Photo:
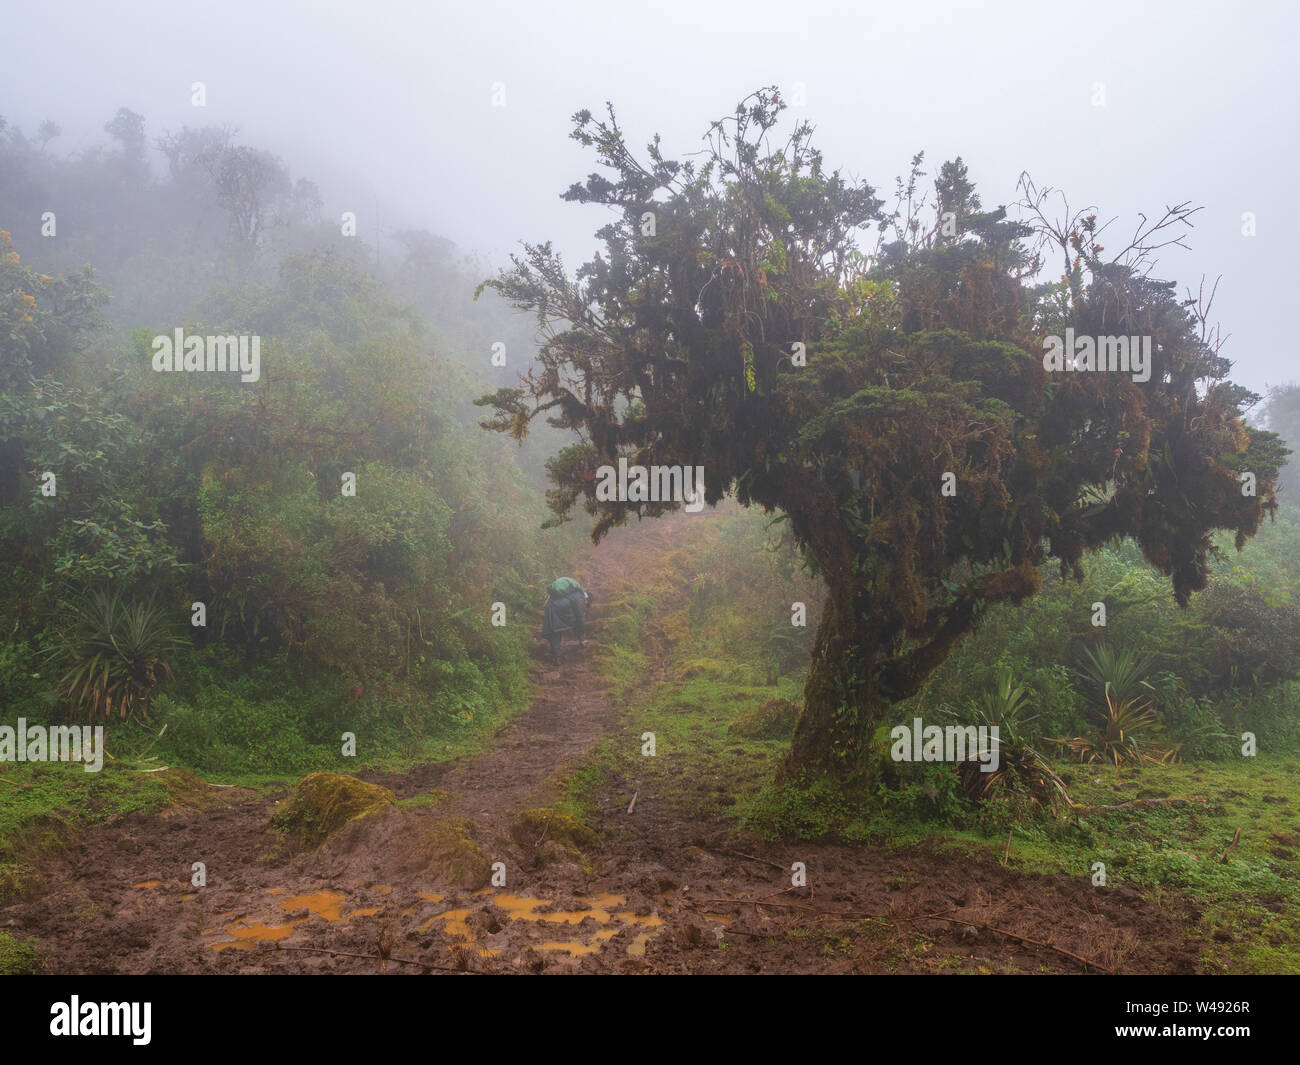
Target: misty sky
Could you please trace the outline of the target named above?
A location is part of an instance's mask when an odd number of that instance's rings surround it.
[[[888,193],[913,153],[924,149],[931,174],[943,159],[963,155],[986,207],[1014,201],[1021,170],[1118,220],[1101,243],[1122,247],[1140,210],[1152,215],[1183,199],[1204,206],[1188,239],[1194,250],[1167,249],[1155,274],[1195,287],[1202,274],[1224,275],[1216,305],[1238,381],[1257,390],[1298,377],[1287,332],[1292,306],[1298,222],[1291,198],[1300,168],[1295,111],[1300,91],[1295,45],[1300,19],[1287,3],[899,3],[772,2],[437,3],[222,0],[218,3],[46,1],[35,5],[6,5],[0,113],[30,133],[47,116],[65,129],[50,150],[65,152],[108,140],[101,127],[121,105],[144,114],[150,139],[184,125],[233,124],[245,142],[280,153],[296,176],[317,180],[329,209],[356,211],[361,232],[423,225],[499,262],[522,239],[556,241],[573,268],[595,248],[591,234],[608,220],[603,208],[563,204],[557,194],[595,168],[592,158],[568,137],[572,112],[613,101],[634,145],[659,130],[669,156],[697,151],[706,125],[759,85],[806,86],[807,105],[793,113],[814,122],[826,161]],[[190,106],[193,81],[207,84],[207,108]],[[1240,235],[1245,210],[1257,214],[1257,237]],[[506,107],[492,107],[492,83],[506,85]],[[1096,82],[1105,83],[1105,107],[1092,105]]]

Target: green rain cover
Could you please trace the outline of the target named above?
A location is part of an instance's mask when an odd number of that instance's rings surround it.
[[[567,577],[563,577],[555,580],[548,588],[548,593],[551,598],[560,598],[581,590],[581,586],[576,580]]]

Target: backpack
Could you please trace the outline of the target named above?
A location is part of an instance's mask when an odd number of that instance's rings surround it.
[[[563,577],[557,579],[548,586],[548,596],[553,599],[559,599],[571,594],[576,591],[582,591],[581,586],[577,581],[567,577]]]

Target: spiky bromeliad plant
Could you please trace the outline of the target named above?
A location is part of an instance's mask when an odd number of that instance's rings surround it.
[[[1001,795],[1013,794],[1028,797],[1032,807],[1055,806],[1059,801],[1069,806],[1071,802],[1064,783],[1032,744],[1028,726],[1037,716],[1024,713],[1029,708],[1027,688],[1015,684],[1010,669],[1000,668],[996,673],[994,686],[983,694],[973,708],[979,725],[998,728],[998,767],[991,772],[984,772],[979,761],[964,761],[957,767],[963,788],[970,798],[982,801]]]
[[[1142,690],[1155,691],[1144,678],[1150,663],[1148,658],[1131,646],[1115,650],[1103,643],[1095,653],[1085,648],[1088,663],[1080,675],[1098,690],[1105,705],[1094,714],[1096,729],[1088,735],[1051,739],[1084,762],[1107,762],[1116,766],[1146,762],[1170,763],[1179,760],[1178,748],[1162,748],[1153,744],[1159,733],[1159,721],[1151,700]]]
[[[166,610],[152,600],[126,602],[119,592],[100,591],[74,598],[68,606],[69,620],[49,654],[61,672],[57,685],[58,694],[68,700],[75,712],[92,720],[98,717],[147,717],[147,708],[162,682],[174,675],[166,656],[182,643]]]

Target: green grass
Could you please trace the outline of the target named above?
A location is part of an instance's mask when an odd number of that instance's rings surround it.
[[[1188,916],[1211,945],[1206,960],[1221,972],[1300,973],[1300,780],[1292,756],[1258,757],[1222,763],[1201,763],[1133,768],[1061,766],[1072,777],[1071,792],[1077,802],[1109,806],[1138,797],[1204,797],[1206,804],[1155,807],[1080,817],[1077,826],[1063,831],[1032,825],[1013,833],[1010,864],[1025,870],[1087,876],[1093,862],[1104,862],[1109,886],[1128,884],[1161,905],[1171,905]],[[1239,828],[1240,842],[1222,859]]]
[[[39,957],[35,941],[31,940],[19,939],[6,932],[0,931],[0,975],[23,975],[36,973]]]
[[[133,811],[160,809],[171,800],[167,785],[155,776],[109,766],[97,773],[87,773],[78,763],[6,763],[0,764],[0,899],[27,894],[37,887],[30,866],[39,855],[70,846],[86,826],[116,818]]]
[[[634,782],[645,794],[657,794],[681,812],[709,819],[726,818],[730,807],[749,799],[770,781],[787,745],[786,741],[751,738],[731,732],[728,726],[745,711],[752,711],[774,697],[798,698],[797,681],[787,677],[774,686],[753,687],[696,673],[688,679],[672,679],[653,688],[636,690],[635,698],[621,695],[620,700],[630,704],[623,733],[603,741],[594,755],[597,765],[625,780]],[[576,802],[589,805],[596,786],[606,777],[590,768],[569,781]],[[655,755],[642,754],[644,733],[654,733]]]

